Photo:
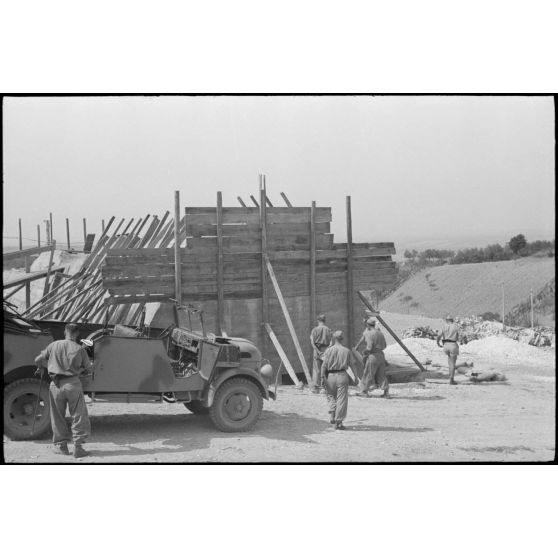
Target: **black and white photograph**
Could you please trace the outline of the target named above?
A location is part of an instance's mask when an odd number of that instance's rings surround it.
[[[549,95],[116,95],[5,95],[2,106],[3,142],[4,459],[8,463],[411,463],[552,462],[555,457],[555,99]]]

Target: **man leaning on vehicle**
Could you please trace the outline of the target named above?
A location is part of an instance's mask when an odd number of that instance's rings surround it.
[[[90,423],[80,378],[79,377],[84,369],[91,374],[92,365],[84,348],[77,343],[79,331],[77,324],[67,324],[64,329],[65,339],[52,342],[34,359],[38,367],[46,367],[51,381],[49,392],[51,425],[53,430],[53,441],[55,448],[55,453],[69,455],[68,444],[71,438],[65,419],[67,406],[72,419],[71,428],[74,445],[73,457],[78,458],[90,455],[84,450],[83,445],[90,434]]]

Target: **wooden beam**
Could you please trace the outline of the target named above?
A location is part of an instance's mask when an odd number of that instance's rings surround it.
[[[346,214],[347,236],[347,305],[348,327],[348,345],[352,348],[354,341],[354,288],[353,275],[352,230],[351,201],[351,196],[346,196]]]
[[[51,244],[54,240],[53,223],[52,214],[50,211],[49,216],[50,232],[50,236]]]
[[[250,198],[254,204],[256,208],[259,208],[260,206],[257,201],[252,194],[251,196],[250,194]]]
[[[40,229],[40,225],[37,225],[37,237],[38,247],[41,247],[41,240]]]
[[[267,206],[269,207],[273,207],[273,205],[270,200],[267,196],[267,194],[265,198]]]
[[[70,250],[70,235],[69,224],[69,220],[70,219],[66,218],[66,223],[67,241],[67,249]]]
[[[3,282],[3,289],[11,288],[19,285],[29,283],[35,280],[44,278],[49,274],[49,270],[45,270],[31,273],[28,269],[28,266],[26,266],[26,275],[13,280]],[[53,268],[52,267],[51,272],[61,271],[65,270],[63,266],[59,267]]]
[[[316,302],[316,234],[315,211],[316,205],[315,201],[312,201],[311,211],[310,232],[310,324],[312,325],[316,318],[317,313]]]
[[[262,307],[261,311],[262,315],[262,323],[269,323],[269,301],[266,262],[267,254],[267,212],[265,199],[266,197],[265,180],[265,176],[260,174],[259,177],[260,199],[260,217],[261,239],[261,277]],[[264,338],[264,345],[262,348],[264,354],[267,354],[267,343],[265,335]]]
[[[402,341],[397,335],[388,325],[377,310],[373,308],[370,303],[361,291],[356,291],[359,297],[364,305],[393,337],[397,343],[401,346],[411,359],[412,359],[422,372],[426,372],[425,371],[424,367],[405,345]]]
[[[298,388],[302,388],[302,383],[298,379],[290,362],[285,352],[280,344],[276,335],[272,329],[269,323],[264,323],[264,326],[279,356],[281,360],[293,382]]]
[[[217,325],[216,329],[222,336],[224,327],[224,291],[223,248],[223,243],[222,192],[218,190],[217,195],[217,272],[216,276],[217,282]]]
[[[26,310],[30,308],[31,304],[31,291],[30,287],[31,285],[31,281],[26,281],[25,284],[25,306]],[[30,257],[26,255],[25,260],[25,269],[26,273],[30,273]]]
[[[83,218],[83,229],[84,245],[87,239],[87,231],[86,222],[86,218]]]
[[[266,264],[269,275],[273,285],[287,324],[290,333],[302,367],[309,386],[312,384],[312,379],[303,353],[293,324],[287,307],[283,297],[272,266],[267,256],[265,256]]]
[[[182,302],[181,280],[180,257],[180,219],[181,221],[180,212],[180,196],[179,191],[175,191],[175,207],[174,230],[174,251],[175,273],[175,298],[180,305]]]
[[[247,206],[240,196],[237,196],[237,199],[241,206],[243,207],[247,207]]]
[[[35,255],[52,250],[50,246],[43,246],[41,247],[36,247],[5,253],[3,253],[3,261],[6,262],[14,260],[20,258]]]
[[[284,192],[281,192],[280,194],[285,202],[288,208],[289,207],[293,207],[291,203]]]
[[[19,231],[19,251],[21,251],[23,250],[22,243],[22,227],[21,218],[18,219]]]

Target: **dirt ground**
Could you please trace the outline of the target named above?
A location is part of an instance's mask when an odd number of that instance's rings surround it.
[[[545,461],[555,459],[555,370],[520,366],[507,366],[505,370],[509,383],[468,384],[464,376],[458,376],[459,385],[451,386],[440,376],[448,371],[432,372],[423,386],[416,384],[393,384],[391,400],[380,399],[378,391],[369,400],[350,396],[346,431],[336,431],[329,425],[325,395],[313,395],[306,389],[299,391],[290,386],[280,386],[277,401],[265,402],[262,416],[254,431],[241,434],[227,434],[216,431],[209,418],[192,415],[181,404],[133,404],[89,403],[93,435],[88,446],[92,456],[78,460],[83,463],[149,462],[402,462],[461,461]],[[13,463],[75,462],[74,458],[52,454],[50,440],[14,442],[4,437],[5,461]]]

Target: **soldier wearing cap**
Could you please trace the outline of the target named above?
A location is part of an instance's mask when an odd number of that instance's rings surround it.
[[[447,315],[445,319],[446,322],[437,338],[437,343],[439,347],[441,347],[448,358],[449,378],[449,385],[456,385],[454,378],[456,363],[459,352],[458,342],[460,338],[459,329],[451,315]]]
[[[325,381],[330,417],[330,423],[335,425],[335,429],[344,430],[343,420],[345,419],[347,414],[349,377],[347,373],[347,369],[350,365],[353,358],[350,350],[342,345],[343,335],[342,331],[336,331],[331,335],[334,341],[333,345],[325,350],[322,359],[322,366],[321,371]]]
[[[389,398],[389,385],[386,373],[386,361],[383,351],[387,345],[383,333],[375,327],[376,321],[372,316],[366,320],[366,328],[354,349],[357,351],[361,344],[365,342],[364,359],[364,372],[360,383],[359,392],[355,395],[363,397],[368,397],[368,391],[373,384],[372,390],[376,387],[384,391],[382,397]]]
[[[324,388],[324,381],[321,375],[322,359],[324,351],[331,345],[332,335],[330,328],[325,325],[326,317],[323,313],[317,316],[317,326],[312,329],[310,337],[312,349],[313,349],[313,383],[314,383],[312,391],[315,393],[319,393],[320,388]]]

